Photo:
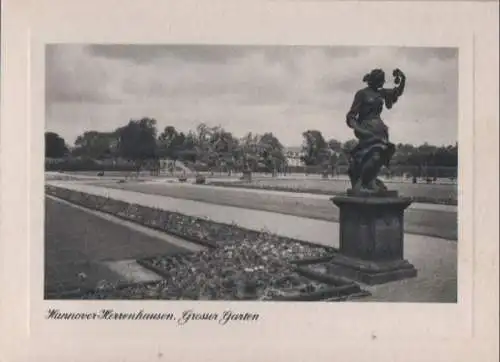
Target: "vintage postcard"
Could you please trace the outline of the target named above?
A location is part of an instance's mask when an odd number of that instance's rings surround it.
[[[49,360],[135,361],[164,360],[348,360],[465,361],[477,356],[482,361],[495,361],[494,307],[498,300],[498,242],[488,224],[498,212],[498,185],[490,173],[498,173],[498,98],[498,68],[498,34],[492,34],[499,15],[491,15],[494,5],[409,3],[244,2],[240,4],[156,1],[140,6],[133,2],[84,4],[48,1],[8,3],[2,15],[8,38],[2,40],[2,172],[2,276],[7,291],[1,307],[2,320],[28,348],[13,347],[6,361]]]

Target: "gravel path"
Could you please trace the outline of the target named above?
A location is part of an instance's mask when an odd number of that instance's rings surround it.
[[[262,192],[245,192],[232,188],[196,186],[191,185],[160,183],[127,183],[119,184],[115,182],[105,182],[98,184],[109,188],[128,190],[147,194],[158,195],[219,205],[266,211],[320,220],[338,222],[339,218],[339,212],[329,199],[322,197],[295,197],[285,194]],[[425,209],[409,208],[405,214],[405,232],[410,233],[437,237],[454,240],[458,239],[457,213],[450,210],[450,207],[445,206],[440,208],[436,207]]]

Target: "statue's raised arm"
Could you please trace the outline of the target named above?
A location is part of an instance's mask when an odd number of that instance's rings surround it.
[[[392,107],[402,95],[404,91],[406,83],[406,76],[401,70],[397,68],[393,72],[395,87],[391,89],[382,89],[381,91],[384,96],[385,104],[388,109],[391,109]]]

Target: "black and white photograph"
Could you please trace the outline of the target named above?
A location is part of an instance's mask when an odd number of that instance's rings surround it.
[[[139,1],[3,0],[1,9],[0,252],[0,361],[45,361],[100,362],[175,361],[240,362],[271,361],[498,362],[498,127],[498,4],[491,1],[241,1],[157,0]]]
[[[459,49],[455,47],[164,44],[73,44],[45,44],[45,164],[44,299],[49,300],[138,300],[233,301],[457,303],[459,165],[458,158]]]

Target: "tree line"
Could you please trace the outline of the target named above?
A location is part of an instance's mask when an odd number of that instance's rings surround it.
[[[196,129],[185,133],[172,126],[166,126],[160,134],[157,129],[157,120],[150,118],[143,118],[139,120],[130,120],[128,124],[111,132],[86,131],[76,139],[74,147],[68,147],[60,136],[55,133],[49,132],[45,134],[46,158],[83,158],[95,160],[115,159],[119,158],[134,162],[138,170],[147,162],[169,159],[174,163],[179,160],[188,163],[201,163],[211,168],[225,168],[230,171],[237,170],[263,168],[276,171],[283,166],[286,160],[284,147],[273,133],[254,134],[250,132],[240,138],[236,137],[230,132],[219,126],[211,127],[203,123],[199,124]]]
[[[358,142],[356,139],[351,139],[343,143],[335,139],[325,140],[320,131],[316,130],[309,130],[303,133],[302,160],[304,164],[309,166],[320,165],[327,167],[334,167],[340,165],[347,165],[350,152]],[[456,168],[458,165],[458,144],[438,147],[426,143],[416,146],[409,144],[398,143],[390,166],[412,166],[416,168],[437,167],[451,167]]]
[[[157,129],[157,120],[150,118],[144,118],[137,120],[131,120],[125,125],[110,132],[87,131],[77,137],[73,147],[69,147],[61,136],[52,132],[45,132],[45,154],[47,158],[88,159],[95,160],[124,159],[134,163],[138,170],[147,162],[169,159],[174,163],[179,160],[189,164],[203,164],[210,168],[225,169],[229,172],[246,170],[253,171],[257,169],[275,173],[286,170],[288,166],[286,149],[273,133],[265,133],[259,134],[250,132],[239,138],[220,126],[209,126],[201,122],[195,129],[186,133],[171,126],[167,126],[159,133]],[[299,156],[304,165],[315,167],[327,172],[348,164],[349,151],[358,143],[353,139],[343,142],[333,139],[326,140],[319,130],[307,130],[302,134],[303,142]],[[419,146],[407,144],[397,144],[395,154],[392,160],[392,166],[412,166],[417,168],[430,167],[458,167],[458,144],[438,147],[426,143]]]

